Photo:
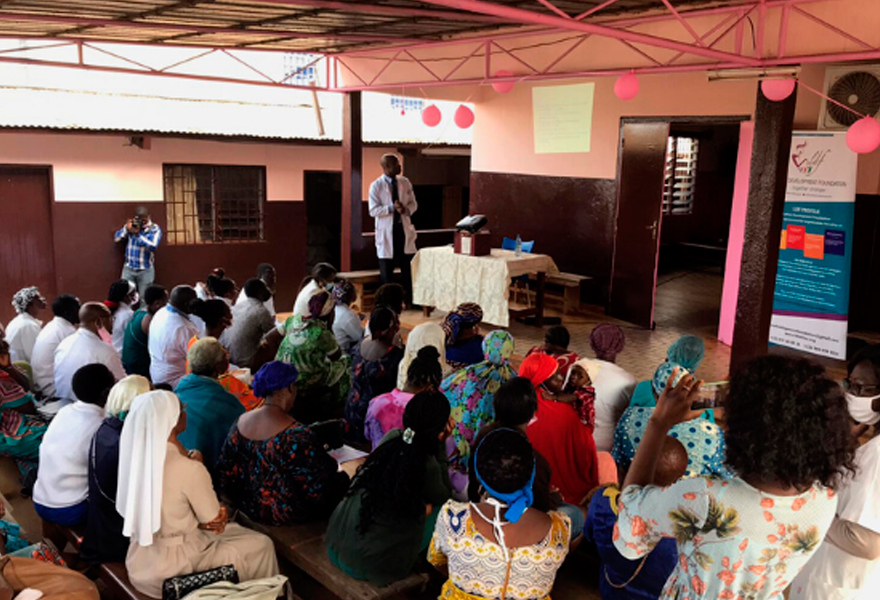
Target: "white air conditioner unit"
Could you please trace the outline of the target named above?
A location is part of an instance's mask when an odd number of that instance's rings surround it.
[[[860,113],[876,117],[880,111],[880,64],[831,66],[826,69],[824,91],[826,95]],[[818,124],[819,130],[845,130],[859,118],[857,115],[823,98]]]

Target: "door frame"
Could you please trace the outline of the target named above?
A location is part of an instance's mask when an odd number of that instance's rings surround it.
[[[611,289],[614,277],[614,267],[617,258],[620,209],[621,178],[624,146],[623,132],[626,124],[666,123],[671,128],[675,125],[736,125],[752,119],[751,115],[688,116],[669,116],[656,115],[652,116],[620,116],[618,131],[618,148],[615,179],[616,192],[615,197],[614,234],[611,269],[607,301],[605,309],[607,314],[611,301]],[[655,276],[653,306],[656,296],[656,271],[659,258],[659,243],[662,230],[662,208],[658,225],[657,240],[658,244],[655,256]],[[662,204],[662,190],[658,190],[658,202]]]

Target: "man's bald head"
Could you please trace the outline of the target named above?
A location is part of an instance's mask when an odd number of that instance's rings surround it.
[[[190,314],[191,310],[190,306],[197,297],[197,294],[195,290],[192,286],[184,285],[179,285],[174,287],[171,293],[169,303],[176,309],[186,314]]]
[[[688,459],[687,451],[680,441],[672,437],[667,436],[664,441],[657,464],[654,477],[654,484],[661,487],[666,487],[678,481],[687,471]]]
[[[95,302],[88,302],[83,304],[79,312],[80,326],[89,330],[97,334],[102,327],[111,333],[112,329],[112,315],[108,307],[101,303]]]
[[[382,166],[384,174],[390,177],[394,177],[400,174],[402,170],[401,169],[400,160],[397,154],[390,153],[382,156],[380,160],[380,165]]]

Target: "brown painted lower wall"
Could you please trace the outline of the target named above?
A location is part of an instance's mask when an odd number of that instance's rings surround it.
[[[616,212],[616,184],[615,180],[482,172],[471,173],[471,190],[470,213],[487,215],[494,246],[499,247],[504,236],[514,237],[519,233],[524,241],[535,240],[534,252],[551,255],[561,271],[594,277],[595,281],[591,300],[602,303],[606,302],[611,273]]]
[[[265,203],[264,242],[247,244],[213,244],[182,246],[169,245],[163,240],[156,255],[156,282],[169,287],[179,284],[203,281],[214,267],[224,267],[228,276],[242,286],[246,280],[254,276],[258,263],[269,262],[275,266],[278,274],[276,306],[279,311],[290,311],[300,283],[305,274],[306,256],[306,215],[304,202],[273,201]],[[53,202],[53,209],[56,280],[58,293],[74,293],[84,300],[103,300],[111,283],[120,277],[124,252],[123,244],[113,244],[113,233],[132,215],[136,204],[128,202]],[[148,203],[153,220],[165,230],[166,216],[163,202]]]

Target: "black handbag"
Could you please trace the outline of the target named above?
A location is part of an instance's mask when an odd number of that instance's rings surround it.
[[[162,593],[162,600],[181,600],[189,594],[207,585],[222,581],[239,583],[239,576],[234,566],[230,564],[205,571],[168,578],[163,582]]]

